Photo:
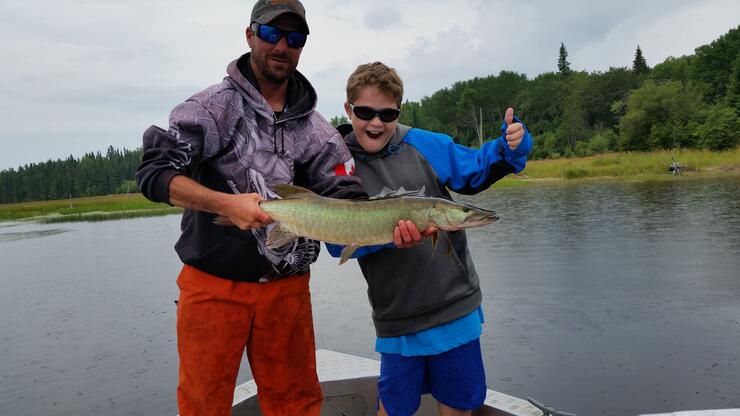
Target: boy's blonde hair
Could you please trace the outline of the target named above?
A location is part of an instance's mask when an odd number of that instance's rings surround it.
[[[384,94],[395,101],[400,109],[403,98],[403,82],[395,70],[380,62],[374,62],[372,63],[359,65],[350,76],[347,82],[346,91],[348,103],[353,103],[359,96],[363,87],[373,86],[377,88]]]

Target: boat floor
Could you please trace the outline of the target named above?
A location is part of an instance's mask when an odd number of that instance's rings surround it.
[[[321,416],[365,416],[376,415],[377,397],[377,379],[380,368],[379,361],[341,353],[329,350],[317,350],[316,355],[318,375],[324,395]],[[488,389],[484,407],[473,411],[473,416],[542,416],[542,412],[527,401]],[[257,390],[254,379],[236,387],[232,412],[232,416],[253,416],[262,415],[257,400]],[[438,415],[436,403],[430,395],[424,395],[417,416]]]

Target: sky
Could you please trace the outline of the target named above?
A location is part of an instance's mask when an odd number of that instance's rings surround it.
[[[249,50],[243,32],[248,23],[253,1],[149,0],[33,0],[0,0],[0,170],[102,150],[110,147],[134,149],[141,145],[141,133],[151,124],[166,126],[170,109],[193,94],[222,80],[228,63]],[[346,80],[357,65],[378,60],[398,70],[405,84],[405,99],[416,101],[458,81],[508,70],[526,74],[529,78],[557,70],[558,48],[564,42],[572,69],[593,72],[631,64],[639,44],[650,67],[669,57],[692,54],[697,46],[709,43],[740,23],[740,0],[686,0],[556,1],[534,0],[505,1],[407,0],[303,0],[311,32],[298,67],[319,93],[318,109],[327,119],[341,114]]]

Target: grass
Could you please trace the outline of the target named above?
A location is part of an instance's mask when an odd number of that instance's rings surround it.
[[[180,208],[174,208],[164,204],[149,201],[142,194],[129,194],[127,195],[113,195],[79,198],[59,200],[32,202],[0,205],[0,221],[28,220],[30,219],[45,222],[93,221],[160,215],[166,215],[181,212]]]
[[[673,151],[655,151],[651,152],[610,153],[581,158],[542,160],[529,161],[525,170],[512,178],[547,179],[555,179],[568,180],[590,178],[627,178],[642,177],[646,179],[657,176],[669,175],[668,169],[674,155]],[[716,152],[697,150],[678,150],[675,154],[675,161],[686,166],[684,172],[689,174],[704,173],[716,173],[732,171],[740,171],[740,147],[733,150],[721,152]]]
[[[497,183],[497,187],[523,186],[538,180],[574,180],[596,178],[619,178],[631,180],[658,180],[662,178],[673,178],[668,169],[674,155],[673,151],[655,151],[650,152],[612,153],[580,158],[529,161],[524,171]],[[13,221],[24,220],[50,223],[80,221],[95,221],[174,214],[183,211],[164,204],[151,202],[140,194],[112,195],[59,200],[0,205],[0,221]],[[721,152],[715,152],[696,150],[678,150],[675,154],[676,161],[686,166],[685,171],[680,177],[689,177],[701,174],[715,175],[727,172],[740,173],[740,147],[733,150]]]

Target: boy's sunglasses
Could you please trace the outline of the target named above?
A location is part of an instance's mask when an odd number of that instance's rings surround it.
[[[287,39],[287,43],[290,48],[301,48],[306,44],[308,34],[296,31],[284,31],[273,26],[264,24],[252,23],[251,28],[254,31],[258,38],[271,44],[277,44],[283,36]]]
[[[391,108],[376,109],[371,107],[365,106],[357,106],[350,104],[353,113],[360,119],[367,121],[371,120],[377,115],[381,121],[386,122],[391,122],[399,118],[400,110]]]

